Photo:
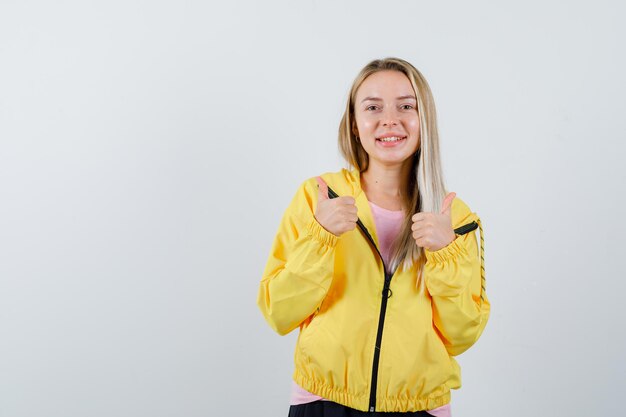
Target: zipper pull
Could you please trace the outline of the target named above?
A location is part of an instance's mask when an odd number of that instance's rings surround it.
[[[391,297],[393,293],[391,289],[390,290],[390,285],[391,277],[386,274],[385,277],[384,285],[382,293],[383,298],[389,298]]]
[[[392,290],[387,286],[386,285],[383,289],[382,294],[383,297],[390,298],[393,294]]]

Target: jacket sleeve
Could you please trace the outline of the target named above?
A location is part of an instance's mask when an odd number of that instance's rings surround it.
[[[289,333],[315,312],[328,292],[332,281],[334,265],[335,248],[338,238],[326,230],[318,223],[313,214],[318,192],[316,186],[308,181],[301,186],[285,212],[274,240],[261,282],[257,299],[257,303],[266,320],[275,331],[282,335]]]
[[[486,325],[490,311],[490,305],[485,290],[482,236],[482,226],[477,215],[471,212],[465,203],[456,198],[452,207],[453,224],[455,228],[474,221],[478,223],[481,235],[481,250],[479,254],[475,230],[459,236],[446,247],[434,252],[425,251],[427,261],[424,267],[424,274],[426,286],[432,298],[434,324],[450,355],[455,356],[467,350],[478,340]]]

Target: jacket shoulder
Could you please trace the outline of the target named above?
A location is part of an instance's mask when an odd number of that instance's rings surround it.
[[[298,188],[286,212],[304,221],[309,221],[314,214],[317,204],[319,194],[318,185],[316,178],[321,177],[331,189],[341,196],[355,194],[354,187],[354,173],[346,169],[335,172],[327,172],[304,180]]]
[[[464,200],[456,196],[452,203],[451,210],[451,218],[453,227],[456,228],[471,222],[477,220],[478,216],[474,213],[471,210]]]
[[[317,201],[318,191],[318,184],[316,180],[317,177],[321,177],[324,182],[334,191],[341,196],[353,196],[355,195],[360,184],[358,184],[359,179],[355,172],[343,168],[342,170],[334,172],[327,172],[307,179],[301,184],[300,188],[304,191],[315,196],[314,200]]]

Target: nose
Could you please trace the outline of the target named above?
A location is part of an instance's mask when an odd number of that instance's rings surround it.
[[[383,126],[396,126],[398,123],[398,117],[394,110],[392,109],[387,109],[386,111],[381,114],[381,122]]]

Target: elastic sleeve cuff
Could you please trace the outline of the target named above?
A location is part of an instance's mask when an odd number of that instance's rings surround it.
[[[467,256],[467,250],[461,243],[462,236],[457,236],[455,240],[453,241],[447,246],[436,251],[430,252],[432,251],[424,250],[428,262],[440,263],[444,263],[448,261],[456,258],[459,256]]]
[[[338,237],[323,228],[314,217],[309,223],[307,227],[308,236],[309,235],[323,244],[331,247],[335,247],[337,243]]]

